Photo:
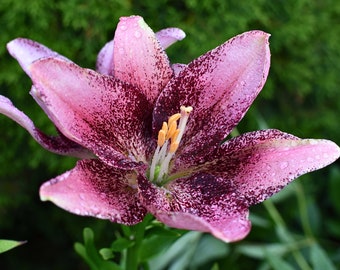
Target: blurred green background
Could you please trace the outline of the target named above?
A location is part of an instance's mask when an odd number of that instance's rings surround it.
[[[35,0],[2,0],[0,7],[0,93],[10,98],[14,104],[30,116],[38,127],[50,134],[55,132],[52,125],[28,93],[32,83],[14,59],[10,57],[5,48],[7,42],[19,36],[35,40],[66,56],[83,67],[94,68],[97,53],[106,42],[112,39],[119,16],[141,15],[154,31],[171,26],[181,27],[188,36],[167,50],[171,62],[187,63],[237,34],[254,29],[263,30],[271,34],[272,65],[267,84],[237,129],[242,133],[266,126],[283,130],[301,137],[324,138],[330,139],[340,144],[339,112],[340,108],[340,1],[334,0],[313,1],[307,0],[258,0],[250,1],[228,0],[185,0],[181,1],[159,0],[130,1],[118,0],[69,0],[65,1]],[[27,244],[0,255],[0,269],[88,269],[73,249],[73,243],[82,239],[82,229],[88,225],[94,230],[99,246],[109,245],[117,225],[104,221],[72,215],[48,203],[39,202],[38,192],[40,184],[74,166],[75,159],[58,156],[44,150],[19,126],[0,114],[0,239],[28,240]],[[313,270],[317,266],[340,267],[340,171],[338,162],[322,170],[304,176],[275,199],[252,208],[254,225],[251,234],[243,241],[229,245],[226,253],[216,259],[221,269],[271,269],[280,264],[298,269],[306,262]],[[274,246],[287,248],[286,252],[278,253]],[[282,220],[275,218],[275,211],[281,215]]]

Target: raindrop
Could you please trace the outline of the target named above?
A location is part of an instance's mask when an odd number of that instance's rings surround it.
[[[141,33],[139,31],[135,31],[135,34],[134,34],[136,38],[140,38],[141,37]]]
[[[122,47],[121,46],[118,50],[118,51],[120,54],[124,54],[125,52],[124,48]]]
[[[127,26],[124,24],[123,23],[120,27],[121,30],[123,31],[127,30]]]
[[[286,169],[288,167],[289,163],[286,161],[282,162],[281,161],[280,168],[282,169]]]

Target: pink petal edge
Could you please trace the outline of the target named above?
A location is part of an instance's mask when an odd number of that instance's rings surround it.
[[[18,38],[13,40],[7,44],[7,48],[10,54],[17,60],[24,71],[30,76],[29,66],[35,61],[42,58],[51,57],[56,57],[62,59],[66,61],[71,61],[65,57],[53,51],[47,47],[37,42],[33,41],[29,39],[22,38]]]
[[[65,155],[77,157],[82,158],[90,158],[94,156],[90,151],[75,143],[62,136],[49,136],[43,133],[38,129],[35,126],[31,119],[25,114],[21,111],[16,108],[9,99],[1,95],[0,96],[0,113],[7,116],[11,119],[16,122],[28,131],[33,138],[43,147],[47,150],[61,155]]]
[[[115,33],[114,40],[114,77],[130,84],[138,86],[139,88],[151,103],[153,103],[168,82],[173,77],[173,73],[167,56],[160,44],[151,28],[145,23],[142,17],[136,16],[129,17],[121,17]]]
[[[185,38],[186,35],[184,31],[178,28],[165,28],[167,29],[163,29],[155,33],[156,37],[159,41],[163,49],[165,49],[167,48],[176,42],[181,40]]]
[[[107,166],[98,160],[83,160],[78,162],[75,168],[43,184],[40,189],[40,194],[41,200],[45,201],[49,200],[58,206],[68,211],[78,215],[91,216],[102,219],[106,219],[123,224],[132,225],[142,221],[146,211],[144,207],[140,205],[137,195],[137,190],[133,186],[133,172],[124,170],[119,170]],[[131,183],[126,180],[130,179]]]

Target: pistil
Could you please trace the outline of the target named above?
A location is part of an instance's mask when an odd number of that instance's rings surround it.
[[[185,128],[190,114],[193,109],[191,106],[186,107],[181,105],[180,109],[180,113],[177,113],[169,117],[168,122],[164,122],[161,129],[158,134],[157,147],[151,163],[149,177],[151,181],[160,184],[164,181],[169,169],[169,165],[171,160],[178,148],[181,140],[185,131]],[[179,121],[178,126],[177,123],[178,119]]]

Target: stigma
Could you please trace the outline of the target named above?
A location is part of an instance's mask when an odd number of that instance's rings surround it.
[[[172,159],[178,148],[183,135],[185,131],[186,126],[189,116],[193,109],[191,106],[180,106],[180,113],[176,113],[169,117],[167,122],[163,122],[162,127],[158,133],[157,147],[153,156],[150,168],[149,175],[149,179],[153,182],[160,185],[166,181],[166,176],[168,175],[169,165]]]

